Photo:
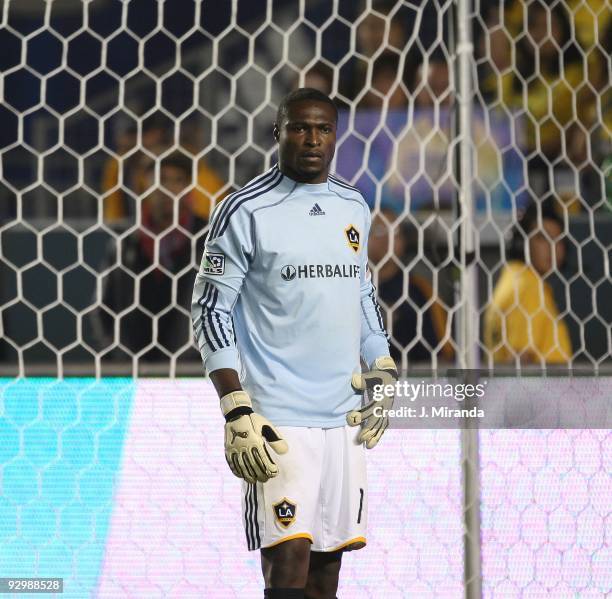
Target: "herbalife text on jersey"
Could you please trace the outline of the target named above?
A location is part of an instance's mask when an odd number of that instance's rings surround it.
[[[484,396],[486,383],[471,384],[429,383],[422,381],[416,384],[398,380],[395,384],[384,385],[380,384],[373,387],[373,400],[380,401],[389,396],[404,397],[413,402],[418,398],[454,398],[458,401],[462,401],[467,398],[480,398]]]

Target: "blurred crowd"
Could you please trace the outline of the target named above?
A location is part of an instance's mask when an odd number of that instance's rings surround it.
[[[570,338],[546,278],[563,264],[568,217],[585,210],[597,210],[605,205],[604,166],[611,156],[612,92],[610,85],[612,17],[605,0],[550,2],[512,0],[502,3],[480,3],[481,12],[474,22],[476,73],[474,103],[483,115],[498,114],[512,122],[513,144],[522,150],[524,203],[509,202],[508,211],[519,218],[501,268],[483,320],[483,345],[497,363],[567,363],[573,354]],[[299,86],[316,88],[335,98],[342,111],[379,115],[392,114],[411,115],[410,125],[397,138],[392,161],[398,166],[378,192],[382,197],[367,199],[377,208],[371,232],[370,254],[395,358],[405,363],[452,361],[455,352],[452,295],[444,292],[433,268],[423,268],[424,246],[414,218],[408,218],[417,204],[407,191],[406,174],[420,174],[427,186],[418,188],[418,208],[426,213],[452,209],[457,186],[448,157],[452,152],[454,110],[457,89],[448,34],[435,36],[426,47],[391,1],[373,1],[373,9],[356,24],[355,52],[336,63],[325,57],[287,80],[279,95]],[[155,360],[188,343],[185,312],[169,306],[186,306],[211,210],[239,185],[233,163],[221,152],[201,152],[202,144],[191,147],[188,140],[172,151],[174,134],[163,119],[149,119],[140,125],[117,129],[115,153],[122,159],[109,158],[103,169],[104,222],[111,227],[132,229],[109,249],[106,259],[110,272],[104,279],[103,302],[97,321],[100,336],[111,346],[116,331],[115,315],[138,305],[121,323],[120,342],[136,354],[157,338],[157,346],[142,357]],[[252,129],[254,147],[271,148],[271,120],[260,130]],[[263,169],[263,152],[257,152],[246,173],[251,176]],[[143,275],[138,286],[128,272]],[[481,117],[484,132],[488,117]],[[494,148],[495,158],[504,149]],[[185,329],[185,340],[176,335]]]

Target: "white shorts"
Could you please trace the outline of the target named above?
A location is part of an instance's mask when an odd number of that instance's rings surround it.
[[[303,538],[310,539],[312,551],[327,551],[359,549],[366,545],[367,502],[365,448],[355,440],[360,428],[346,426],[328,429],[285,426],[276,427],[289,445],[288,453],[280,456],[271,451],[271,455],[279,467],[279,474],[265,483],[252,484],[242,481],[242,512],[249,551],[267,548],[291,539]]]

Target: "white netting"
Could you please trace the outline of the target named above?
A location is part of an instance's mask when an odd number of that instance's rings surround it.
[[[99,1],[74,4],[3,3],[3,42],[2,255],[2,357],[10,373],[80,371],[85,373],[198,371],[198,356],[192,348],[187,300],[212,206],[275,160],[270,127],[279,97],[299,84],[318,86],[336,97],[342,109],[335,170],[361,188],[376,214],[371,253],[395,355],[405,366],[434,368],[453,362],[457,350],[455,277],[458,266],[460,160],[455,65],[456,15],[451,2],[304,3],[264,3],[206,8],[200,2],[152,3]],[[605,187],[610,151],[610,7],[598,1],[543,4],[477,2],[472,15],[474,95],[473,144],[475,163],[474,198],[479,291],[472,299],[473,322],[482,321],[480,353],[487,366],[500,361],[515,367],[556,362],[598,369],[610,361],[609,249],[612,235]],[[540,203],[548,197],[556,206],[567,248],[564,269],[544,264],[550,286],[531,280],[543,299],[526,305],[522,296],[503,293],[492,303],[494,288],[509,257],[506,242],[520,213],[532,198]],[[535,228],[523,234],[545,241],[556,234]]]
[[[458,118],[457,7],[454,1],[273,1],[218,3],[97,0],[80,2],[3,2],[0,35],[2,76],[0,118],[0,357],[3,374],[16,375],[201,373],[200,359],[192,344],[188,304],[210,213],[217,202],[275,161],[271,126],[280,97],[300,84],[319,87],[336,98],[341,109],[335,171],[362,189],[374,212],[370,256],[395,355],[405,369],[442,371],[462,352],[458,314],[472,323],[482,365],[550,371],[557,365],[603,373],[612,361],[610,250],[612,246],[612,173],[610,57],[612,11],[606,0],[471,2],[473,132],[460,131]],[[461,141],[468,135],[474,161],[473,201],[478,290],[457,290],[461,251]],[[541,592],[542,576],[527,569],[528,582],[493,572],[489,561],[483,570],[488,594]],[[581,514],[568,508],[561,515],[576,555],[600,569],[601,549],[574,539]],[[543,553],[528,543],[513,551],[560,563],[565,544]],[[541,208],[525,229],[516,228],[517,221],[531,201]],[[530,517],[521,500],[511,520],[526,528]],[[578,443],[582,438],[608,452],[609,438],[568,436]],[[569,593],[584,593],[584,580],[564,578]],[[553,523],[556,507],[548,503],[533,509]],[[602,510],[594,504],[588,514],[598,531]],[[495,543],[510,551],[514,537],[497,535]],[[592,574],[591,587],[605,591],[600,574]],[[558,222],[546,227],[548,209],[556,211]],[[493,467],[484,462],[485,485]],[[563,236],[565,249],[551,240]],[[535,441],[552,443],[554,435]]]

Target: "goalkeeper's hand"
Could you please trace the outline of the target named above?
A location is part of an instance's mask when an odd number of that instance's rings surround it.
[[[253,411],[249,395],[244,391],[235,391],[225,395],[221,399],[221,408],[226,419],[225,430],[225,454],[226,460],[232,472],[238,477],[250,483],[265,482],[278,474],[279,470],[268,449],[268,445],[278,454],[285,454],[288,450],[288,445],[277,430],[267,419]]]
[[[375,446],[388,426],[389,418],[385,415],[376,416],[373,411],[377,406],[384,410],[393,408],[394,392],[389,395],[385,394],[381,400],[373,400],[360,409],[354,410],[347,414],[347,423],[351,426],[362,425],[358,438],[359,443],[365,442],[366,448],[370,449]],[[354,374],[351,383],[356,393],[363,394],[367,389],[371,398],[377,385],[383,385],[382,392],[384,392],[386,384],[395,386],[398,377],[397,368],[392,358],[388,356],[383,356],[375,360],[370,371],[360,374]]]

